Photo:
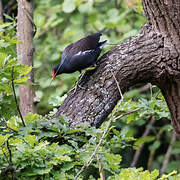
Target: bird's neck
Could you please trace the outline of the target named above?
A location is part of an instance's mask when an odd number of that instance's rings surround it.
[[[57,71],[56,69],[56,75],[62,74],[62,69],[63,69],[61,64],[58,64],[56,67]]]

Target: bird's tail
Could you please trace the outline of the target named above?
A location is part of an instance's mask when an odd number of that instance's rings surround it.
[[[99,48],[102,50],[107,42],[107,40],[100,42],[99,43]]]

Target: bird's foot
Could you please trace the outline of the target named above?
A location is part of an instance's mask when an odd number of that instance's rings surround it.
[[[79,85],[80,80],[81,82],[82,76],[85,74],[83,73],[81,74],[79,75],[81,76],[79,76],[77,81],[76,82],[75,87],[73,89],[73,94],[75,94],[75,92],[76,92],[78,87],[82,89],[86,89],[84,88],[83,87]]]
[[[97,66],[95,63],[94,65],[88,68],[85,69],[88,71],[94,70]]]
[[[87,89],[79,85],[79,81],[78,81],[73,89],[73,94],[75,94],[77,90],[78,86],[80,89],[86,90],[84,89]]]

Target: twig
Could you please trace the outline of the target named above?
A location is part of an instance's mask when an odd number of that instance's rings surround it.
[[[143,149],[144,145],[145,144],[141,145],[140,145],[139,149],[136,151],[134,157],[133,156],[133,161],[131,163],[130,167],[135,167],[138,161],[140,155]],[[151,118],[151,119],[146,127],[146,128],[142,136],[143,137],[145,137],[149,135],[150,131],[151,130],[154,123],[155,123],[155,119],[153,115]]]
[[[12,79],[11,79],[13,91],[15,103],[16,103],[16,107],[18,111],[22,122],[24,127],[26,126],[23,118],[20,110],[18,104],[15,90],[14,83],[14,66],[12,66]]]
[[[176,135],[175,131],[173,131],[170,143],[168,147],[167,151],[165,155],[165,159],[161,168],[160,173],[162,175],[164,173],[165,169],[166,168],[168,163],[171,156],[172,147],[174,142],[176,139]]]
[[[98,166],[100,175],[100,179],[103,180],[105,180],[105,176],[104,172],[102,168],[102,164],[99,158],[98,154],[96,154],[96,158],[98,162]]]
[[[123,98],[123,96],[118,82],[112,70],[113,69],[110,69],[112,74],[117,86],[121,99]],[[123,100],[122,99],[122,101],[123,101]]]
[[[10,150],[8,139],[7,142],[7,147],[9,154],[9,164],[12,164],[12,157],[11,148]]]
[[[9,0],[7,4],[6,2],[6,5],[4,7],[4,13],[8,14],[9,16],[13,10],[13,6],[16,4],[16,0]]]
[[[82,172],[83,172],[85,168],[89,166],[93,160],[96,154],[104,139],[106,134],[108,131],[112,121],[113,121],[114,117],[115,114],[117,110],[119,105],[121,104],[123,100],[123,96],[118,82],[113,72],[112,73],[112,69],[111,72],[117,85],[120,95],[121,98],[118,104],[115,109],[112,113],[109,120],[106,128],[103,133],[101,138],[94,151],[88,160],[82,167],[75,177],[74,180],[78,180],[77,179]]]
[[[7,162],[9,163],[9,160],[6,154],[3,149],[3,147],[1,147],[3,154]]]
[[[153,159],[156,151],[156,149],[152,150],[151,150],[148,161],[147,168],[149,170],[150,170]],[[156,136],[156,140],[159,140],[163,132],[163,129],[160,129],[160,130]]]
[[[109,128],[112,121],[112,120],[116,120],[130,114],[135,112],[139,110],[140,109],[142,108],[138,108],[129,112],[127,112],[123,114],[122,114],[116,118],[114,118],[110,119],[106,129],[103,134],[96,148],[92,155],[93,155],[93,157],[91,156],[86,164],[85,163],[81,170],[81,172],[79,171],[78,175],[77,173],[78,176],[77,177],[82,173],[87,166],[89,166],[92,161],[90,162],[89,164],[89,160],[92,158],[93,161],[93,159],[96,154],[94,154],[95,151],[97,151],[102,142],[102,140],[103,140],[105,135]],[[114,117],[114,115],[116,111],[116,110],[115,110],[112,117]],[[76,176],[74,180],[78,179],[76,178]],[[117,109],[118,105],[116,108]]]
[[[12,180],[16,179],[15,178],[14,175],[14,171],[12,159],[12,155],[11,148],[10,150],[8,139],[7,142],[7,147],[9,154],[9,168],[8,168],[11,173],[12,177]]]
[[[74,179],[74,180],[78,180],[77,179],[82,172],[83,172],[85,168],[89,166],[93,160],[97,152],[97,151],[102,143],[105,136],[109,128],[112,121],[112,117],[108,122],[108,124],[105,130],[104,131],[102,136],[94,151],[87,162],[83,165],[81,169],[77,174]]]
[[[5,10],[8,9],[12,8],[12,5],[13,7],[15,2],[16,4],[15,0],[11,0],[7,3],[6,4],[4,7]]]
[[[150,85],[150,98],[151,96],[150,100],[152,100],[153,96],[152,85],[153,84],[149,83]]]
[[[137,108],[133,110],[132,111],[126,112],[122,114],[121,115],[114,118],[114,120],[116,120],[123,117],[124,116],[131,114],[140,110],[141,109],[143,108]],[[122,117],[122,115],[123,115],[123,116]]]
[[[138,89],[140,93],[146,92],[146,91],[150,89],[151,85],[151,83],[147,83],[147,84],[143,86]]]
[[[161,92],[161,90],[160,90],[156,93],[155,98],[157,98],[158,96]]]

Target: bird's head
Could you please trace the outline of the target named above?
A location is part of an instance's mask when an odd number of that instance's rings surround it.
[[[61,70],[60,66],[61,68],[60,64],[59,64],[55,66],[52,71],[52,79],[53,79],[58,75],[62,73]]]

